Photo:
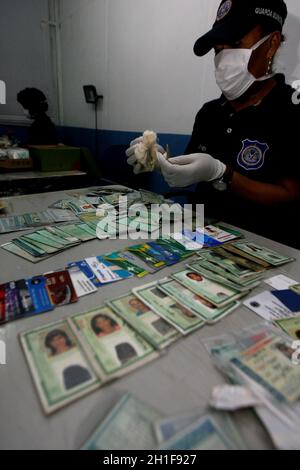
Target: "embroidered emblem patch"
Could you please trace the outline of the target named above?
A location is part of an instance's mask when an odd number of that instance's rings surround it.
[[[247,170],[258,170],[264,165],[266,152],[269,150],[269,146],[265,143],[262,143],[258,141],[254,141],[247,139],[243,140],[243,145],[242,149],[238,155],[237,160],[238,164],[243,168]]]
[[[220,21],[221,20],[228,14],[232,7],[232,0],[226,0],[220,7],[218,11],[216,21]]]

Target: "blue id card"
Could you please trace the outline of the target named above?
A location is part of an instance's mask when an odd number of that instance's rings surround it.
[[[29,291],[33,302],[34,308],[34,313],[37,314],[52,310],[55,308],[51,301],[46,284],[46,280],[44,276],[37,276],[30,279],[26,279],[26,283]]]

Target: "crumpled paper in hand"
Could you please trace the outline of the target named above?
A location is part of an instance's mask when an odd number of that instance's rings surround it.
[[[157,135],[155,132],[146,130],[143,135],[143,141],[136,145],[135,153],[136,159],[144,171],[152,172],[156,169],[158,165],[157,158],[157,150],[156,146],[157,142]]]

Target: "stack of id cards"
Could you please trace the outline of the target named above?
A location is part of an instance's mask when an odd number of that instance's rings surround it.
[[[20,335],[21,344],[44,411],[49,414],[117,378],[157,358],[158,354],[152,346],[108,307],[102,307],[95,310],[75,315],[69,318],[24,333]]]
[[[21,215],[12,215],[5,217],[0,217],[0,234],[13,232],[18,231],[27,230],[33,227],[45,226],[50,225],[54,223],[76,221],[77,217],[71,212],[67,210],[59,209],[48,209],[47,211],[41,212],[26,213]]]
[[[242,298],[258,285],[266,268],[254,260],[244,256],[242,251],[234,253],[230,245],[200,251],[197,261],[187,263],[185,267],[167,277],[136,287],[119,297],[112,297],[105,305],[33,331],[26,332],[21,335],[21,342],[45,412],[50,413],[69,403],[75,399],[132,370],[158,357],[161,352],[181,338],[207,325],[215,324],[236,311]],[[122,279],[127,279],[134,275],[141,278],[149,272],[158,272],[162,264],[173,265],[176,259],[187,259],[190,251],[176,243],[159,239],[155,242],[131,247],[121,252],[116,252],[71,263],[66,270],[45,274],[47,292],[52,306],[76,302],[81,295],[85,295],[104,285],[111,284]],[[296,370],[291,370],[280,362],[280,352],[291,359],[291,351],[272,334],[267,339],[270,344],[262,343],[257,359],[251,356],[251,350],[233,357],[232,365],[242,373],[250,371],[249,376],[259,372],[258,382],[270,391],[272,382],[272,395],[278,400],[294,401],[300,397],[300,377]],[[261,355],[261,365],[265,359],[274,360],[285,379],[271,378],[268,370],[265,376],[255,368]],[[212,430],[214,440],[214,426],[199,422],[197,429],[191,428],[191,440],[199,432]],[[291,260],[273,252],[272,257],[282,264]],[[233,340],[233,353],[239,350]],[[250,335],[245,344],[249,345],[253,339]],[[9,304],[10,295],[8,295],[5,306]],[[260,334],[253,338],[258,342]],[[289,291],[298,298],[296,292]]]
[[[91,230],[88,225],[80,223],[69,223],[58,226],[60,227],[46,227],[16,238],[0,247],[33,263],[37,263],[49,257],[80,244],[83,242],[96,239],[96,232]]]
[[[267,429],[276,448],[284,450],[294,450],[299,449],[300,443],[299,433],[300,421],[299,407],[300,403],[300,383],[299,350],[295,349],[291,338],[285,334],[280,329],[267,324],[258,324],[249,328],[237,331],[222,336],[205,339],[206,346],[217,366],[228,377],[229,381],[243,386],[254,398],[257,404],[253,404],[255,411]]]

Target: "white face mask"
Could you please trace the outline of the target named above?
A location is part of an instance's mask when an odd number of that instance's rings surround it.
[[[215,75],[217,84],[226,98],[230,101],[237,99],[243,95],[256,81],[263,81],[275,75],[273,74],[269,74],[257,79],[249,72],[248,68],[252,52],[255,50],[268,40],[271,35],[269,35],[262,39],[250,49],[225,49],[218,53],[215,58]]]

